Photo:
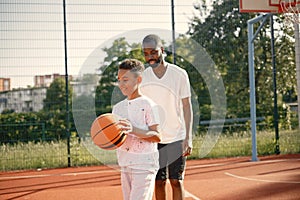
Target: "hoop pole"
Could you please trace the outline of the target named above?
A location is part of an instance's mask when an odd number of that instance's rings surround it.
[[[250,96],[250,111],[251,125],[252,145],[252,161],[258,161],[257,154],[257,150],[256,129],[256,104],[255,83],[255,77],[254,56],[254,40],[257,35],[257,34],[263,26],[265,24],[266,20],[271,14],[268,14],[264,15],[258,15],[260,16],[254,18],[247,21],[248,31],[248,58],[249,76]],[[254,24],[261,21],[262,21],[255,34],[254,33]]]
[[[257,17],[247,21],[248,31],[248,60],[249,76],[250,96],[250,109],[251,125],[252,145],[252,161],[256,161],[258,160],[257,155],[257,151],[256,130],[256,103],[255,84],[255,80],[254,59],[254,40],[255,36],[254,31],[253,25],[257,22],[263,19],[264,17],[265,16],[261,15]]]
[[[248,55],[249,71],[249,75],[250,95],[250,105],[251,125],[252,145],[252,161],[257,161],[257,151],[256,132],[256,109],[255,90],[255,82],[254,63],[254,52],[253,33],[253,25],[252,23],[248,21]]]

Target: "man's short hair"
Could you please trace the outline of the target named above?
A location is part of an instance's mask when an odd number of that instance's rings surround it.
[[[159,36],[158,36],[154,34],[150,34],[148,35],[144,38],[142,44],[143,42],[143,46],[145,43],[149,43],[154,42],[156,47],[162,47],[162,42]]]

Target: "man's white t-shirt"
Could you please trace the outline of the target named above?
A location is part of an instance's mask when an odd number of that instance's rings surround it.
[[[154,101],[159,107],[160,127],[162,131],[162,139],[160,143],[169,143],[178,141],[186,139],[186,132],[184,116],[183,117],[182,99],[187,97],[191,97],[190,84],[189,80],[188,75],[185,70],[173,64],[167,63],[167,68],[165,73],[163,77],[159,78],[155,75],[152,68],[148,67],[143,73],[143,79],[142,83],[140,87],[142,94],[148,97]]]
[[[157,143],[147,141],[133,135],[128,134],[126,139],[122,146],[117,149],[118,163],[121,167],[129,167],[133,169],[140,169],[152,171],[155,171],[159,169],[158,156]],[[128,119],[132,124],[134,126],[140,129],[148,130],[148,127],[159,123],[159,117],[157,111],[157,105],[147,97],[143,96],[135,99],[131,100],[126,99],[116,104],[113,108],[112,113],[117,115],[121,118]]]

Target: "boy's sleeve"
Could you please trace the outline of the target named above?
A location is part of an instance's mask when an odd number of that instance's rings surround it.
[[[147,111],[146,116],[146,122],[148,126],[157,125],[155,124],[160,124],[159,120],[158,105],[154,104],[156,105],[152,104],[152,105],[150,104]]]

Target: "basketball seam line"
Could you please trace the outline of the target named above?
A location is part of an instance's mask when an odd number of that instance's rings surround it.
[[[102,146],[102,148],[107,149],[111,148],[118,145],[123,139],[125,136],[125,135],[126,134],[122,133],[121,132],[120,137],[117,141],[112,144],[108,146]],[[108,144],[107,142],[106,144]]]
[[[112,123],[104,127],[104,128],[97,132],[96,133],[92,138],[93,139],[101,132],[105,130],[107,128],[111,126],[116,124],[116,122]],[[98,122],[98,121],[97,120],[97,122]],[[100,127],[101,127],[101,126],[100,125]]]
[[[123,132],[122,134],[122,131],[119,131],[117,135],[112,139],[108,142],[102,144],[98,144],[102,146],[103,144],[104,146],[111,143],[116,143],[111,141],[113,141],[117,138],[122,136]],[[117,142],[119,140],[118,138]]]

